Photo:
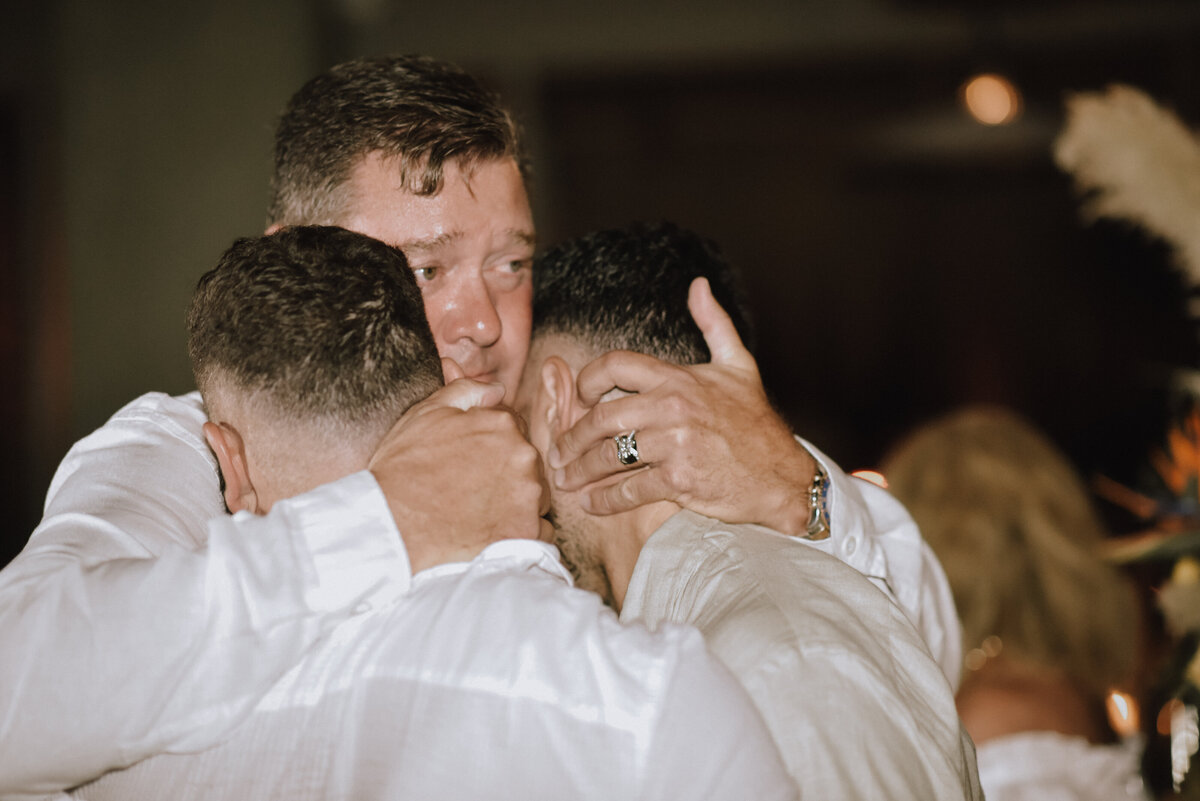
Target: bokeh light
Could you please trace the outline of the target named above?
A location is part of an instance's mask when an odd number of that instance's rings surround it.
[[[1022,104],[1021,94],[1014,84],[1005,76],[994,73],[984,73],[972,77],[961,87],[960,96],[967,111],[974,119],[983,124],[993,126],[1011,123],[1020,116]]]

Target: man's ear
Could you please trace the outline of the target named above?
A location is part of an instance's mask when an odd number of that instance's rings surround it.
[[[558,356],[551,355],[542,363],[539,374],[539,397],[535,404],[534,414],[541,423],[545,424],[552,440],[573,425],[578,415],[578,408],[575,386],[575,375],[568,363]]]
[[[246,510],[258,513],[257,497],[248,472],[244,443],[239,433],[231,426],[225,423],[206,422],[203,427],[205,439],[216,456],[224,481],[224,496],[226,505],[231,513]]]

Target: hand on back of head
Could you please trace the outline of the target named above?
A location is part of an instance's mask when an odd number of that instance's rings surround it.
[[[559,439],[550,463],[558,469],[553,480],[563,489],[578,489],[628,469],[617,458],[614,436],[635,430],[641,468],[629,471],[625,480],[593,488],[585,498],[591,513],[612,514],[659,500],[671,500],[687,508],[725,521],[760,523],[790,534],[804,533],[807,509],[796,489],[810,484],[815,464],[771,406],[752,355],[746,350],[729,316],[715,300],[707,281],[695,280],[689,295],[689,307],[712,355],[710,363],[680,366],[628,351],[612,351],[586,366],[577,377],[580,400],[593,408]],[[600,399],[614,388],[637,393],[600,403]]]
[[[550,505],[538,453],[525,437],[522,422],[511,410],[496,405],[504,398],[503,385],[487,384],[460,377],[462,373],[451,360],[443,360],[449,384],[407,411],[382,440],[368,466],[383,490],[403,536],[413,573],[440,563],[471,559],[493,541],[516,538],[551,540],[549,525],[542,517]]]

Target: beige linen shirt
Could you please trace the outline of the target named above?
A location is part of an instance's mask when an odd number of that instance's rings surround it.
[[[738,677],[762,713],[804,797],[828,799],[979,799],[980,793],[973,747],[958,718],[950,685],[907,616],[894,601],[855,570],[797,540],[758,526],[727,524],[684,510],[673,516],[652,535],[637,559],[620,618],[649,624],[686,623],[698,626],[710,648]]]

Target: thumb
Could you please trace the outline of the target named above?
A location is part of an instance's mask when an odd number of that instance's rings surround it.
[[[688,306],[694,320],[701,332],[710,351],[712,363],[747,369],[757,369],[753,358],[744,346],[731,319],[714,297],[707,278],[696,278],[689,287]]]
[[[441,357],[441,364],[443,371],[445,384],[449,384],[458,379],[465,377],[465,373],[454,359],[447,357]]]
[[[498,404],[504,399],[504,386],[499,383],[485,383],[466,378],[458,378],[440,389],[422,403],[429,407],[452,407],[464,411],[476,407],[490,407]]]

